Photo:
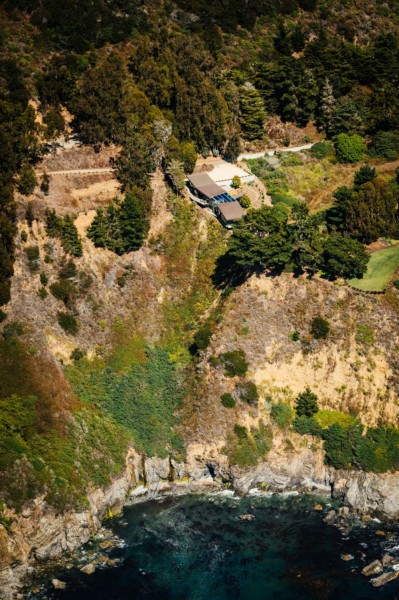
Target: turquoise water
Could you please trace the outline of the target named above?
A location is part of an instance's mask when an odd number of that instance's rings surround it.
[[[248,497],[241,500],[219,496],[188,496],[166,499],[162,502],[152,501],[125,509],[123,517],[106,524],[124,541],[123,547],[111,549],[109,556],[121,560],[118,566],[99,569],[92,575],[82,574],[78,568],[51,574],[68,583],[65,590],[53,591],[49,589],[31,598],[46,598],[60,600],[265,600],[349,599],[354,600],[399,598],[399,584],[394,582],[377,591],[360,572],[363,567],[386,551],[399,556],[399,536],[394,527],[390,534],[382,523],[372,523],[365,526],[358,521],[350,532],[343,532],[322,522],[328,507],[321,513],[314,510],[315,499],[307,497]],[[346,562],[340,558],[343,553],[354,555],[354,560]],[[241,520],[240,516],[249,513],[255,516],[252,520]],[[383,537],[375,533],[382,528],[388,534]]]

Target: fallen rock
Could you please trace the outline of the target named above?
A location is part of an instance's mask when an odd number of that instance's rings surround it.
[[[381,530],[378,530],[374,533],[377,535],[383,537],[384,535],[384,538],[386,534],[385,532]]]
[[[341,559],[345,561],[350,561],[354,559],[354,556],[350,554],[341,554]]]
[[[339,515],[345,517],[349,516],[350,512],[350,511],[349,507],[345,506],[341,507],[340,506],[338,513],[339,511]]]
[[[321,504],[317,504],[314,506],[314,510],[317,511],[321,511],[323,510],[323,506]]]
[[[363,523],[370,522],[372,519],[373,518],[369,515],[363,515],[361,518],[361,520]]]
[[[103,550],[106,550],[118,547],[120,542],[117,540],[107,540],[99,543],[99,547]]]
[[[388,554],[384,554],[382,558],[382,563],[384,567],[389,566],[395,565],[395,564],[399,563],[399,560],[392,556]]]
[[[327,515],[324,519],[324,522],[328,524],[334,523],[336,515],[336,514],[335,510],[330,510]]]
[[[90,575],[94,573],[96,569],[95,565],[91,563],[90,563],[79,569],[84,573]]]
[[[59,589],[61,590],[66,588],[66,583],[55,578],[53,579],[52,580],[52,584],[54,588],[55,589]]]
[[[242,520],[250,521],[254,519],[255,517],[255,515],[251,514],[243,514],[242,516],[241,514],[239,518]]]
[[[399,571],[390,571],[392,572],[388,572],[384,573],[378,577],[370,580],[373,586],[376,587],[380,587],[386,584],[399,578]]]
[[[383,572],[383,566],[380,560],[376,560],[364,567],[362,571],[361,571],[363,575],[368,576],[375,575]]]

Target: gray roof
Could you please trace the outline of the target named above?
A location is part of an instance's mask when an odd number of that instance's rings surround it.
[[[188,176],[188,179],[197,190],[204,195],[209,199],[210,199],[220,194],[225,193],[223,189],[215,183],[207,173],[196,173]]]
[[[243,217],[245,213],[238,201],[228,202],[216,205],[225,221],[230,221],[239,219]]]

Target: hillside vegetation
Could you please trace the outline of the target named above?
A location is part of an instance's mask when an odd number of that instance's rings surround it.
[[[387,292],[375,300],[344,288],[345,280],[368,276],[383,253],[370,256],[365,247],[381,238],[399,239],[397,160],[399,156],[399,3],[296,0],[225,2],[104,1],[6,0],[0,8],[0,437],[0,510],[19,510],[39,494],[57,510],[84,505],[88,489],[108,484],[123,469],[129,444],[145,455],[182,459],[191,443],[215,445],[234,466],[253,467],[277,446],[287,452],[309,440],[319,449],[324,441],[328,464],[340,463],[333,457],[338,438],[344,440],[347,450],[341,466],[385,470],[397,468],[397,360],[399,344],[395,333],[399,307],[398,290],[389,283],[397,264],[383,263]],[[272,206],[250,207],[230,235],[207,210],[202,211],[185,197],[184,179],[195,170],[198,156],[222,156],[234,163],[242,151],[279,147],[278,155],[247,162],[272,199]],[[295,398],[308,387],[320,404],[319,416],[298,414]],[[294,144],[313,144],[309,151],[296,155],[280,150]],[[387,460],[363,461],[380,447]],[[89,173],[53,174],[71,168]],[[350,447],[352,427],[356,444]]]

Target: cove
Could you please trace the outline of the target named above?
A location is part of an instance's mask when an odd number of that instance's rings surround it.
[[[29,599],[74,600],[267,600],[351,599],[356,600],[399,598],[399,583],[395,581],[376,590],[360,572],[363,567],[386,552],[399,559],[399,528],[395,525],[385,526],[377,521],[364,524],[358,519],[343,531],[322,522],[330,507],[320,512],[314,510],[315,498],[308,496],[249,496],[238,498],[215,494],[200,496],[168,497],[160,501],[154,500],[125,508],[123,517],[111,519],[107,524],[124,543],[121,547],[110,549],[109,557],[120,561],[116,567],[98,568],[93,575],[82,574],[77,566],[67,571],[62,569],[47,576],[47,580],[56,577],[67,583],[65,590],[53,590],[50,582],[38,593],[29,595]],[[346,562],[341,559],[342,554],[352,554],[354,559]],[[250,520],[242,515],[253,515]],[[93,549],[96,542],[90,542]]]

